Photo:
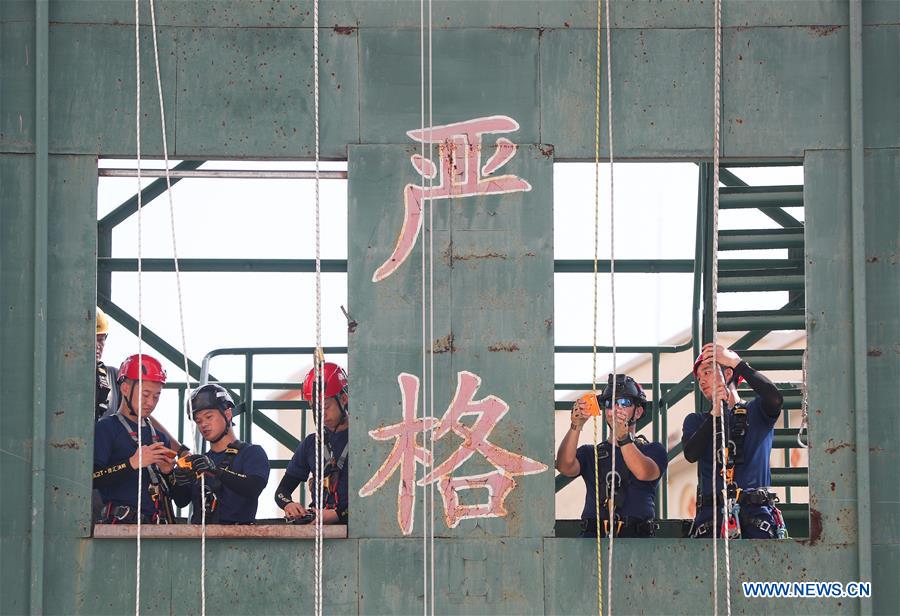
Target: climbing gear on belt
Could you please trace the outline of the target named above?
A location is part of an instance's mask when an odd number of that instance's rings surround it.
[[[657,520],[652,518],[646,520],[629,516],[623,517],[616,515],[611,525],[608,519],[602,520],[603,532],[600,537],[608,537],[610,528],[615,528],[615,537],[654,537],[660,526]],[[581,519],[581,527],[582,535],[587,537],[596,535],[597,531],[597,521],[593,518]]]
[[[223,486],[218,476],[221,471],[229,470],[237,456],[248,444],[239,440],[235,440],[226,447],[222,460],[218,463],[214,463],[216,476],[206,478],[203,484],[203,505],[205,509],[207,523],[218,523],[219,493]],[[181,458],[176,462],[195,472],[195,476],[206,475],[205,470],[198,471],[193,462],[202,456],[198,455]],[[192,517],[192,524],[200,521],[196,510]],[[205,457],[212,461],[206,454]]]
[[[111,502],[105,504],[99,519],[97,523],[108,524],[135,524],[137,521],[136,508],[128,505],[117,505]],[[155,524],[168,523],[158,521],[157,514],[142,514],[141,519],[143,523]]]

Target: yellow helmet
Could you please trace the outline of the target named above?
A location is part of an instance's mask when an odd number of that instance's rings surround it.
[[[109,321],[107,315],[97,306],[96,313],[96,334],[99,335],[104,334],[108,334],[109,330]]]

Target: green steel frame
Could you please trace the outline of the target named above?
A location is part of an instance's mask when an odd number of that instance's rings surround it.
[[[727,168],[721,168],[720,209],[757,208],[783,228],[763,231],[720,231],[720,249],[789,248],[788,259],[719,259],[719,292],[794,290],[790,301],[780,309],[719,313],[719,331],[747,331],[734,345],[760,369],[797,369],[802,359],[802,351],[769,351],[748,349],[771,331],[779,329],[805,329],[803,302],[803,224],[782,208],[803,206],[803,186],[750,186]],[[643,385],[652,392],[652,410],[638,422],[638,430],[650,425],[653,439],[662,443],[668,438],[668,409],[693,391],[697,412],[709,411],[690,373],[676,383],[660,383],[660,356],[693,350],[694,355],[711,336],[712,315],[704,307],[710,305],[712,290],[710,250],[711,243],[712,175],[710,163],[700,163],[694,259],[636,259],[615,261],[617,273],[693,273],[692,338],[679,345],[616,346],[619,353],[650,354],[653,379]],[[217,349],[208,353],[199,365],[189,360],[189,373],[197,385],[217,380],[210,372],[211,359],[222,356],[241,356],[244,360],[244,381],[220,383],[231,389],[244,420],[239,422],[240,438],[251,441],[254,424],[291,451],[300,441],[259,410],[307,410],[309,405],[301,400],[254,400],[254,390],[298,390],[298,383],[255,382],[254,359],[259,356],[313,354],[313,347],[247,347]],[[138,198],[135,194],[98,221],[98,256],[99,304],[113,318],[136,335],[138,321],[111,301],[112,272],[137,272],[137,259],[112,258],[112,234],[115,227],[137,211]],[[314,259],[226,259],[196,258],[179,260],[180,272],[315,272]],[[792,487],[808,485],[808,469],[790,468],[789,450],[798,445],[786,411],[782,428],[776,432],[775,447],[784,450],[784,467],[772,469],[772,485],[785,487],[789,506]],[[145,326],[142,332],[147,343],[172,362],[181,364],[181,352]],[[594,273],[594,261],[583,259],[554,261],[554,273]],[[156,179],[140,192],[143,207],[166,191],[165,179]],[[786,396],[785,410],[799,408],[801,384],[787,383],[780,385]],[[174,259],[142,259],[142,271],[174,272]],[[322,272],[347,273],[347,259],[322,260]],[[555,346],[555,354],[592,354],[591,345]],[[668,518],[668,494],[662,481],[656,497],[663,518]],[[790,506],[784,513],[797,522],[808,517],[808,506]],[[590,390],[591,383],[555,383],[555,391]],[[179,408],[184,407],[185,383],[169,383],[165,388],[178,390]],[[205,161],[185,161],[173,167],[179,170],[198,170]],[[555,483],[557,493],[573,480],[558,474]],[[178,438],[183,442],[185,428],[184,415],[179,413]],[[325,347],[326,354],[347,354],[347,347]],[[555,400],[554,411],[568,410],[570,401]],[[670,461],[683,453],[679,443],[668,452]],[[289,459],[271,460],[272,468],[286,468]],[[610,260],[600,260],[598,272],[610,272]],[[306,433],[306,413],[301,414],[301,435]],[[597,347],[597,353],[610,354],[613,347]],[[771,162],[729,166],[774,166]],[[172,178],[173,184],[184,178]]]

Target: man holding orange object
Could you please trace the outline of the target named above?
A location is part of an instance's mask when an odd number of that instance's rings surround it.
[[[99,523],[126,524],[136,523],[138,514],[137,491],[137,475],[141,474],[142,495],[140,509],[141,521],[147,523],[173,523],[174,517],[169,492],[173,482],[170,477],[176,455],[166,434],[157,431],[148,418],[157,406],[166,375],[161,363],[154,357],[145,354],[128,356],[119,369],[117,383],[120,393],[120,407],[115,414],[102,418],[95,427],[93,487],[100,491],[103,503]]]
[[[596,537],[598,530],[595,494],[597,487],[595,467],[602,479],[599,488],[601,536],[632,537],[652,537],[657,529],[654,495],[660,478],[667,468],[667,455],[664,447],[635,434],[635,424],[644,413],[648,403],[643,389],[633,378],[617,374],[613,388],[613,375],[609,375],[608,384],[600,396],[585,395],[577,400],[572,411],[571,424],[557,452],[556,468],[562,474],[569,477],[581,476],[587,488],[582,518],[582,537]],[[577,446],[583,426],[592,415],[599,415],[601,408],[605,409],[605,417],[610,433],[607,441],[597,445]],[[612,471],[613,450],[616,457],[616,470]],[[617,445],[613,449],[613,438]]]

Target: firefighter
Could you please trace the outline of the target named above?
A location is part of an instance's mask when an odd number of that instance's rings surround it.
[[[283,511],[288,522],[309,523],[315,520],[316,515],[322,515],[322,524],[346,524],[348,517],[348,462],[349,444],[348,381],[346,372],[335,363],[326,362],[321,365],[321,377],[324,393],[324,404],[321,411],[323,425],[317,427],[315,432],[306,436],[295,452],[276,491],[275,501]],[[324,471],[322,488],[325,497],[320,507],[315,500],[317,490],[312,479],[310,489],[313,500],[307,508],[291,499],[294,490],[305,480],[316,475],[316,442],[318,438]],[[303,387],[303,398],[310,403],[314,418],[318,417],[319,392],[316,386],[316,376],[314,368],[306,376]]]
[[[93,487],[100,491],[102,506],[98,522],[103,523],[137,523],[138,509],[136,484],[140,465],[142,500],[140,508],[141,522],[156,523],[174,523],[174,516],[169,495],[175,452],[166,433],[158,431],[148,419],[157,406],[166,375],[161,363],[154,357],[145,354],[128,356],[118,370],[117,384],[121,397],[120,407],[115,414],[104,417],[95,424]]]
[[[713,530],[712,513],[714,504],[718,508],[717,521],[720,537],[727,533],[732,538],[764,538],[787,537],[787,532],[780,512],[776,506],[777,496],[770,491],[770,460],[775,424],[781,412],[783,398],[774,383],[751,367],[734,351],[719,345],[713,353],[713,344],[705,344],[694,364],[693,371],[703,394],[709,401],[713,397],[713,382],[717,382],[716,397],[709,414],[692,413],[684,420],[682,441],[685,458],[690,462],[699,462],[699,481],[695,516],[690,533],[690,537],[712,537]],[[740,399],[737,386],[744,379],[757,396],[749,402]],[[713,448],[715,446],[717,483],[714,497],[712,486]],[[726,447],[723,457],[721,434],[723,411]],[[723,481],[728,490],[723,498]]]
[[[118,388],[114,386],[117,381],[117,370],[111,366],[107,366],[102,362],[102,357],[109,330],[109,321],[107,315],[97,306],[96,313],[96,361],[97,365],[95,407],[95,421],[99,421],[103,417],[115,413],[118,408],[119,400]]]
[[[596,399],[599,407],[605,409],[605,417],[610,433],[608,440],[602,444],[577,446],[584,425],[590,417],[590,400],[583,397],[576,401],[571,416],[571,424],[558,449],[555,468],[568,477],[582,476],[586,486],[585,502],[582,514],[582,537],[596,537],[598,531],[595,494],[597,486],[595,478],[595,455],[601,481],[599,485],[601,536],[632,537],[652,537],[658,528],[655,512],[655,494],[660,478],[667,468],[667,453],[663,446],[635,434],[635,424],[649,406],[643,387],[631,377],[619,374],[615,378],[615,389],[613,385],[613,375],[609,375],[607,387]],[[612,472],[613,439],[615,439],[616,472]]]
[[[206,384],[193,391],[190,398],[189,416],[195,421],[199,431],[209,446],[208,452],[190,455],[184,447],[174,471],[176,487],[174,499],[180,507],[193,502],[192,523],[202,523],[201,501],[206,510],[206,524],[251,524],[255,521],[259,496],[267,484],[270,468],[268,457],[261,446],[243,442],[236,439],[233,428],[234,402],[227,390],[218,384]],[[200,481],[200,475],[205,475],[205,481]]]

